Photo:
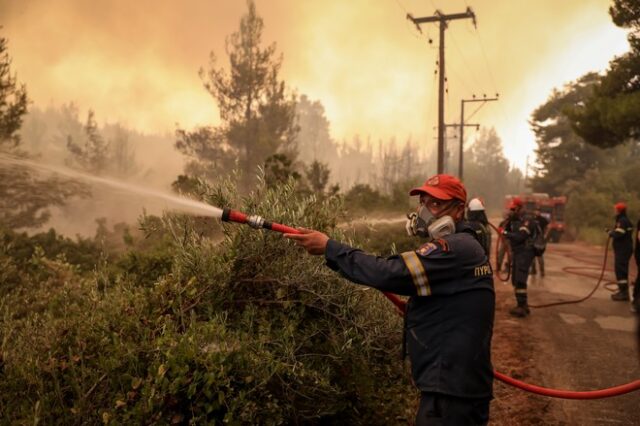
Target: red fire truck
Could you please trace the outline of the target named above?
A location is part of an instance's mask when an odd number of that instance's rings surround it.
[[[549,222],[547,233],[549,241],[556,243],[559,241],[565,229],[564,218],[564,212],[567,199],[566,196],[561,196],[551,197],[545,193],[531,193],[517,196],[523,201],[525,211],[533,213],[538,208],[542,214]],[[505,198],[505,209],[507,209],[511,201],[516,196],[508,194]]]

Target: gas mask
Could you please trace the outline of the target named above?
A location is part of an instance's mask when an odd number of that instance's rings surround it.
[[[406,229],[409,236],[417,236],[434,240],[455,233],[455,223],[452,217],[447,214],[437,219],[424,205],[420,205],[416,212],[407,215]]]

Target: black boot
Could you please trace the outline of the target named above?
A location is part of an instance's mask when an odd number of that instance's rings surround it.
[[[524,305],[518,305],[510,310],[509,313],[512,316],[520,318],[526,317],[529,313],[530,312],[528,306]]]
[[[628,284],[618,284],[618,288],[619,288],[618,292],[615,293],[611,295],[611,299],[614,301],[630,301],[628,289]]]

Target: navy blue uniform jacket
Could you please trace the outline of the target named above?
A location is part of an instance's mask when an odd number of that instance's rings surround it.
[[[609,233],[613,240],[612,244],[614,249],[614,253],[629,256],[633,251],[633,225],[625,214],[623,213],[616,216],[615,228],[611,231]]]
[[[504,228],[505,232],[505,236],[509,241],[514,254],[518,254],[524,252],[529,252],[533,253],[533,240],[538,232],[535,219],[527,216],[518,215],[506,221]]]
[[[333,240],[329,240],[325,256],[327,265],[351,281],[396,294],[410,296],[405,321],[407,345],[414,382],[422,392],[434,392],[461,397],[478,398],[492,398],[493,371],[490,354],[495,304],[492,271],[484,250],[468,229],[464,230],[458,225],[459,232],[422,246],[417,250],[385,258],[369,255],[359,250]]]

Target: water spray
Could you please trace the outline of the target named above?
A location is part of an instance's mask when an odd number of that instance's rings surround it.
[[[144,197],[149,197],[164,201],[168,207],[188,213],[216,218],[220,218],[223,210],[205,203],[159,190],[144,187],[115,179],[93,175],[81,172],[64,167],[40,163],[30,160],[0,153],[0,162],[15,166],[27,167],[33,170],[58,174],[73,179],[77,179],[87,182],[111,188],[112,189],[124,191]]]

